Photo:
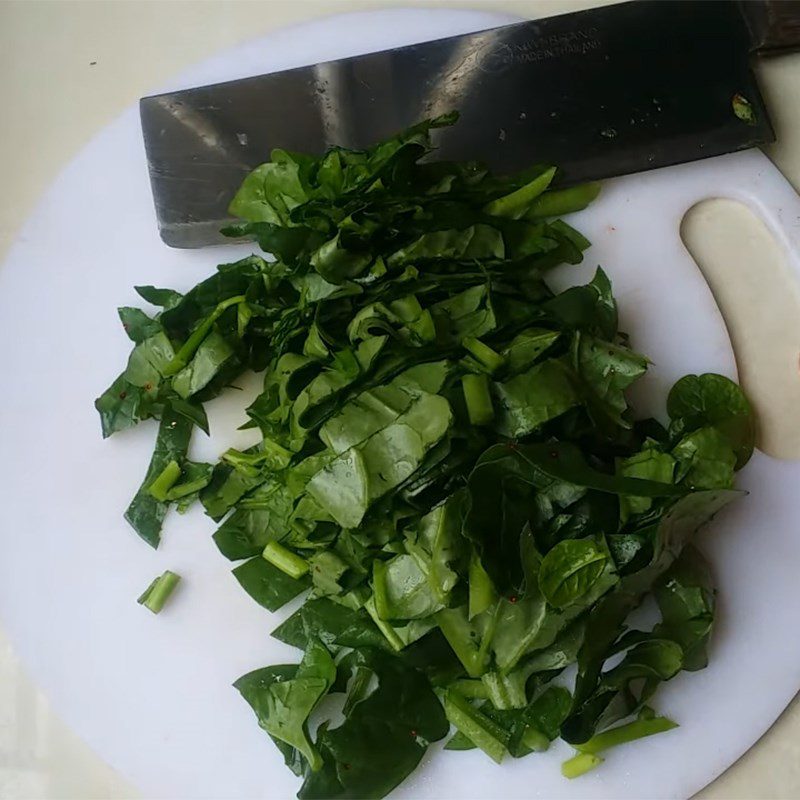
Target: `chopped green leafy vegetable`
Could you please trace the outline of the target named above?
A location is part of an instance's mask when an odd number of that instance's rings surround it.
[[[118,313],[133,347],[125,369],[96,401],[104,437],[152,418],[160,421],[153,458],[125,516],[144,540],[156,547],[169,506],[183,512],[196,498],[218,526],[212,537],[223,556],[235,562],[233,576],[256,603],[273,612],[304,593],[304,602],[272,635],[305,653],[300,664],[264,667],[235,682],[291,770],[303,780],[299,798],[381,798],[417,768],[429,745],[456,729],[445,749],[479,749],[496,762],[542,752],[559,736],[580,751],[561,768],[568,778],[593,770],[609,747],[676,727],[648,707],[661,682],[706,666],[716,610],[709,567],[691,542],[697,530],[740,493],[733,490],[735,475],[754,450],[754,417],[739,386],[718,374],[687,375],[668,393],[666,425],[637,419],[626,392],[650,367],[621,331],[609,277],[599,267],[589,282],[557,293],[548,282],[549,270],[581,262],[589,241],[557,216],[582,209],[598,195],[599,185],[560,187],[557,169],[544,165],[515,176],[496,177],[478,163],[430,162],[432,130],[456,122],[452,113],[420,124],[364,151],[333,148],[319,157],[278,150],[246,178],[230,207],[241,222],[225,230],[230,237],[250,237],[267,253],[228,264],[184,294],[145,285],[136,289],[158,312],[122,307]],[[204,405],[246,370],[264,373],[263,390],[244,412],[260,440],[248,450],[227,449],[214,465],[191,462],[187,455],[193,427],[209,432]],[[662,617],[650,630],[627,629],[628,615],[651,596]],[[139,601],[158,611],[178,577],[165,572]],[[341,713],[331,718],[325,703],[332,694],[345,695]],[[574,665],[574,691],[552,681]]]

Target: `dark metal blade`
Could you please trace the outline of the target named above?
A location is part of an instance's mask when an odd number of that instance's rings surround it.
[[[171,246],[190,248],[224,240],[217,232],[227,218],[227,204],[247,172],[267,159],[273,147],[319,154],[333,144],[361,149],[423,118],[458,109],[462,118],[456,126],[439,132],[437,158],[482,160],[498,171],[511,171],[544,161],[558,165],[563,184],[641,171],[746,148],[775,138],[748,60],[749,34],[736,1],[678,2],[639,0],[322,64],[142,99],[141,117],[161,237]],[[732,100],[735,94],[748,99],[756,117],[749,123],[734,115]]]

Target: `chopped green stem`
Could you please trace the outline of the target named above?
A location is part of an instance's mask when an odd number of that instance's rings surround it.
[[[245,295],[239,295],[227,299],[219,303],[209,316],[204,319],[192,333],[164,369],[162,373],[166,376],[174,375],[187,365],[200,345],[208,334],[216,321],[229,307],[245,302]]]
[[[673,729],[678,727],[677,723],[665,717],[640,718],[632,722],[602,732],[594,736],[586,742],[575,746],[581,753],[596,754],[613,747]]]
[[[503,357],[479,339],[472,337],[465,337],[462,341],[463,347],[478,361],[482,368],[491,374],[501,367],[505,361]]]
[[[155,579],[138,599],[137,602],[147,608],[154,613],[159,613],[179,582],[181,577],[177,574],[167,570],[162,575]]]
[[[307,573],[309,569],[308,562],[303,558],[275,541],[269,541],[262,552],[263,558],[286,574],[295,579],[298,579]]]
[[[580,753],[562,763],[561,769],[562,775],[566,778],[571,779],[579,777],[600,765],[603,761],[601,757],[588,753]]]
[[[525,707],[528,703],[525,691],[525,680],[518,680],[516,675],[504,676],[494,670],[483,675],[481,679],[487,689],[489,699],[497,710],[506,710]]]
[[[467,374],[462,377],[462,388],[470,422],[477,427],[489,424],[494,417],[494,410],[489,389],[488,377],[484,374]]]
[[[479,699],[488,699],[488,692],[487,688],[482,681],[478,680],[459,679],[453,682],[450,687],[466,698]]]
[[[529,749],[535,752],[544,752],[550,747],[550,739],[534,727],[528,726],[525,730],[522,737],[522,744]]]
[[[404,646],[403,642],[391,625],[379,616],[375,602],[375,598],[371,597],[365,604],[364,607],[367,611],[374,622],[393,649],[398,652],[402,650]]]
[[[477,630],[469,623],[465,610],[457,609],[444,609],[436,614],[436,621],[443,634],[471,678],[479,678],[486,669],[486,655],[476,642]]]
[[[506,743],[508,739],[508,733],[495,722],[470,704],[468,700],[457,692],[449,689],[445,696],[444,704],[446,716],[451,723],[497,763],[501,763],[506,753]]]
[[[175,460],[171,460],[149,486],[148,491],[151,496],[160,502],[167,502],[168,498],[168,492],[178,480],[181,474],[181,468]]]
[[[175,501],[198,491],[207,485],[208,480],[203,478],[173,486],[166,494],[166,501]]]

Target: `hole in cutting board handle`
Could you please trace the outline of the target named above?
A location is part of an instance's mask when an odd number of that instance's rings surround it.
[[[725,322],[734,352],[740,382],[755,408],[757,419],[757,447],[768,455],[784,459],[800,459],[800,294],[800,285],[788,262],[788,255],[761,218],[741,202],[722,198],[704,200],[692,207],[683,217],[680,230],[682,240],[709,285]]]

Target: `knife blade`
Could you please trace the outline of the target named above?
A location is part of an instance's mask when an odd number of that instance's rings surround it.
[[[774,139],[773,129],[749,62],[754,29],[735,0],[672,1],[637,0],[280,72],[144,98],[140,102],[140,114],[159,229],[164,242],[173,247],[196,247],[226,241],[217,231],[229,220],[227,205],[246,174],[268,158],[273,147],[319,154],[334,144],[360,149],[424,118],[456,109],[461,113],[460,123],[439,133],[437,158],[482,160],[501,173],[540,163],[557,164],[561,186],[666,166],[751,147]]]

